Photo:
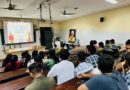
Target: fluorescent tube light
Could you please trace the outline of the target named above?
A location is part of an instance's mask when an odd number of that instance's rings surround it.
[[[108,2],[112,4],[117,4],[119,2],[116,0],[106,0],[104,1]]]

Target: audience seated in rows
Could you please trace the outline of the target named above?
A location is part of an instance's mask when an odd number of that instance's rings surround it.
[[[86,53],[82,51],[78,52],[78,53],[74,58],[70,58],[69,50],[71,50],[71,48],[70,46],[68,50],[66,49],[65,48],[65,44],[63,43],[61,44],[61,48],[58,54],[59,54],[59,57],[57,57],[55,53],[55,49],[51,49],[47,52],[40,51],[39,54],[37,50],[35,50],[32,52],[32,56],[26,51],[21,54],[22,56],[22,58],[19,62],[18,60],[18,56],[16,55],[8,54],[3,63],[3,67],[5,67],[5,71],[15,70],[23,67],[27,67],[29,72],[32,77],[34,77],[34,81],[26,88],[26,90],[30,90],[30,89],[31,88],[35,88],[31,90],[39,90],[37,86],[37,84],[35,85],[33,85],[37,82],[39,83],[38,85],[40,85],[39,88],[43,88],[41,85],[43,82],[38,79],[37,76],[38,74],[40,77],[40,79],[42,79],[41,76],[42,70],[50,70],[47,76],[57,78],[57,85],[59,85],[72,79],[76,76],[81,79],[84,78],[92,78],[78,88],[80,90],[105,90],[103,89],[112,90],[127,90],[125,84],[125,82],[130,89],[130,84],[129,80],[130,76],[129,77],[130,55],[130,49],[130,41],[129,39],[126,43],[126,55],[123,55],[122,62],[119,66],[117,65],[115,70],[122,69],[123,73],[124,73],[122,78],[122,76],[123,75],[118,72],[114,71],[112,71],[112,68],[114,64],[114,59],[112,56],[116,57],[115,56],[115,53],[118,53],[118,49],[119,48],[114,48],[116,47],[114,39],[111,39],[108,44],[108,40],[106,40],[106,44],[105,48],[103,42],[100,42],[98,47],[97,45],[97,41],[93,40],[90,43],[90,45],[87,45],[86,48]],[[75,59],[73,60],[76,61],[77,64],[71,62],[73,61],[67,61],[71,59]],[[43,80],[45,84],[42,85],[45,85],[49,83]],[[112,53],[107,52],[111,49]],[[106,75],[98,75],[100,74],[104,73]],[[126,79],[124,83],[123,78],[123,77]],[[35,64],[37,66],[38,64],[38,69],[36,66],[35,68]],[[102,73],[99,70],[99,68],[102,72]],[[46,80],[48,81],[48,77]],[[113,51],[116,50],[117,50],[117,51]],[[108,54],[110,55],[105,55]],[[75,70],[74,68],[75,65]],[[44,89],[47,90],[49,89]],[[78,64],[77,62],[78,60]],[[34,63],[34,67],[33,65]],[[111,84],[111,88],[110,86]]]
[[[17,70],[18,69],[22,67],[23,65],[23,63],[19,61],[18,60],[18,56],[16,55],[12,55],[11,59],[10,60],[5,66],[5,71]]]
[[[89,80],[85,83],[80,86],[79,86],[78,90],[128,90],[128,89],[125,83],[124,79],[121,74],[122,73],[116,72],[118,71],[113,71],[114,59],[112,56],[103,54],[103,55],[100,56],[98,62],[98,68],[102,71],[103,75],[100,75],[96,76]]]

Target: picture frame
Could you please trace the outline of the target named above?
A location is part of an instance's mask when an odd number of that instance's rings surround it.
[[[68,42],[71,43],[75,43],[76,39],[76,29],[70,29],[69,32],[69,37]]]

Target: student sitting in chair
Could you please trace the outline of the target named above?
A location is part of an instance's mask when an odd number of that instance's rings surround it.
[[[104,54],[100,56],[98,62],[98,68],[102,71],[103,75],[100,75],[96,76],[89,80],[85,83],[80,86],[79,86],[78,90],[128,90],[128,89],[125,83],[124,79],[121,74],[122,73],[116,72],[118,71],[113,71],[114,59],[112,56],[105,54]]]
[[[43,72],[41,64],[35,63],[31,64],[28,68],[27,71],[33,79],[32,83],[25,88],[25,90],[50,90],[54,85],[55,87],[56,83],[54,79],[52,78],[48,78],[42,75]]]
[[[68,50],[67,49],[63,49],[60,53],[61,62],[59,62],[59,63],[54,65],[49,72],[47,76],[50,77],[57,77],[57,84],[59,85],[70,80],[74,78],[74,64],[72,62],[68,61],[68,59],[69,55],[70,55]]]

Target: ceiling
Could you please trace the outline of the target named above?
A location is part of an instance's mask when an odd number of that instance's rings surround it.
[[[101,11],[110,9],[119,7],[121,6],[128,5],[130,4],[130,0],[117,0],[120,2],[117,4],[111,4],[107,2],[104,0],[50,0],[52,13],[52,20],[57,21],[61,21],[82,16],[87,15],[91,13]],[[24,9],[19,11],[15,11],[11,10],[13,11],[2,9],[0,9],[0,17],[16,17],[20,18],[22,14],[23,19],[24,18],[38,18],[39,20],[40,16],[40,12],[38,8],[40,3],[43,3],[43,18],[47,20],[49,20],[49,16],[48,5],[46,2],[48,0],[12,0],[12,4],[18,5],[15,7],[19,9]],[[9,1],[7,0],[0,0],[0,7],[8,7]],[[64,16],[60,13],[65,10],[63,9],[65,8],[67,12],[76,13],[76,14],[69,16]],[[77,7],[79,9],[73,9]]]

